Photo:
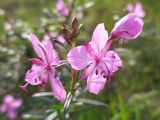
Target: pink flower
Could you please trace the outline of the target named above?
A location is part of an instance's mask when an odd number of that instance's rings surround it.
[[[10,95],[6,95],[3,99],[3,102],[0,106],[0,112],[6,112],[9,118],[11,119],[15,119],[17,116],[17,109],[21,107],[22,103],[23,102],[21,98],[19,98],[15,99],[14,97]]]
[[[139,16],[138,18],[136,14],[131,13],[127,15],[117,22],[111,32],[111,36],[115,38],[119,38],[130,39],[134,39],[138,37],[141,32],[143,27],[143,22],[141,18],[140,20]]]
[[[136,4],[135,5],[129,4],[131,3],[127,4],[126,9],[129,13],[135,13],[138,17],[143,18],[145,17],[145,11],[144,11],[141,3],[140,2],[136,2]]]
[[[63,0],[57,0],[56,3],[56,8],[59,13],[64,16],[68,16],[69,14],[69,9],[65,4]]]
[[[48,78],[50,81],[50,83],[52,88],[53,94],[56,98],[62,102],[64,101],[66,96],[66,92],[61,82],[58,77],[57,72],[55,68],[55,67],[59,66],[62,62],[63,61],[60,61],[57,53],[53,48],[53,46],[49,39],[47,40],[42,43],[41,43],[35,35],[31,34],[28,37],[29,41],[32,43],[34,50],[35,51],[37,55],[40,59],[36,58],[32,58],[31,60],[33,64],[31,69],[27,71],[25,78],[26,84],[22,87],[25,91],[28,84],[33,85],[38,85],[42,87],[42,88],[45,87],[48,82]]]
[[[95,29],[94,34],[93,32],[92,40],[88,43],[82,46],[74,47],[76,48],[71,49],[67,56],[69,62],[74,69],[79,70],[85,69],[82,74],[82,79],[86,78],[87,76],[87,88],[91,93],[98,94],[104,87],[106,80],[110,81],[111,77],[111,75],[115,72],[122,66],[122,62],[117,53],[113,51],[108,51],[108,47],[109,48],[111,44],[111,40],[108,39],[108,34],[104,27],[104,24],[99,24]]]

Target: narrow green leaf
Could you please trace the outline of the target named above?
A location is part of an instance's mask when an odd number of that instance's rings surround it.
[[[53,41],[53,43],[55,43],[63,47],[64,48],[66,48],[63,43],[62,43],[59,41],[55,39],[51,41]]]

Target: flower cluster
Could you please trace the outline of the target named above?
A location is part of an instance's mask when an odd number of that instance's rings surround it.
[[[72,68],[76,70],[83,70],[82,75],[82,79],[87,79],[87,87],[88,91],[92,93],[97,94],[104,88],[106,82],[111,82],[111,76],[122,67],[122,61],[118,54],[114,51],[109,49],[112,44],[114,39],[126,39],[131,40],[137,38],[142,31],[143,23],[142,19],[134,13],[130,13],[117,22],[109,35],[105,28],[103,23],[97,25],[94,31],[90,42],[84,44],[79,46],[73,46],[72,43],[74,39],[70,40],[68,38],[75,38],[75,34],[73,37],[73,32],[69,33],[67,29],[63,29],[64,35],[67,39],[67,43],[72,46],[72,48],[67,55],[67,63],[69,62]],[[53,89],[53,94],[56,98],[62,102],[64,102],[66,97],[66,92],[59,78],[58,79],[58,74],[56,68],[62,65],[62,64],[66,64],[66,60],[60,60],[57,53],[53,47],[53,45],[50,39],[46,39],[40,42],[36,36],[31,33],[28,38],[32,45],[34,50],[38,57],[39,58],[33,58],[29,60],[33,63],[32,68],[27,71],[25,79],[26,83],[22,88],[27,91],[27,85],[40,86],[43,90],[48,82],[48,78],[51,85],[52,91]],[[76,28],[73,25],[72,28]],[[58,2],[62,2],[61,0]]]
[[[35,35],[31,34],[28,37],[29,41],[32,43],[34,50],[35,51],[37,55],[40,59],[34,58],[30,59],[33,64],[31,69],[27,71],[25,79],[26,83],[23,87],[22,85],[23,90],[26,90],[26,88],[29,84],[32,85],[38,85],[43,89],[46,85],[48,82],[48,78],[50,81],[53,92],[53,95],[59,100],[63,102],[64,101],[66,96],[66,92],[58,77],[58,76],[57,72],[55,68],[61,64],[63,64],[63,61],[60,61],[57,53],[54,49],[52,44],[50,40],[48,40],[48,39],[42,42],[40,42],[38,38]]]
[[[6,112],[9,118],[11,119],[15,119],[17,116],[17,109],[20,108],[23,102],[21,98],[19,98],[15,99],[14,97],[10,95],[6,95],[5,97],[4,95],[3,102],[0,106],[0,112]]]

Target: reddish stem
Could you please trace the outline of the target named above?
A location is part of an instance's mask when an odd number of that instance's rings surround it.
[[[78,74],[78,71],[74,69],[72,69],[72,90],[76,89],[75,88],[75,86]]]

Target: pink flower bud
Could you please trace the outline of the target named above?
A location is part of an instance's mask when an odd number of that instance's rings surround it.
[[[136,14],[132,13],[131,13],[127,15],[117,22],[111,32],[111,36],[115,38],[119,38],[130,39],[134,39],[138,37],[142,30],[143,24],[143,23],[142,19],[137,16]]]

